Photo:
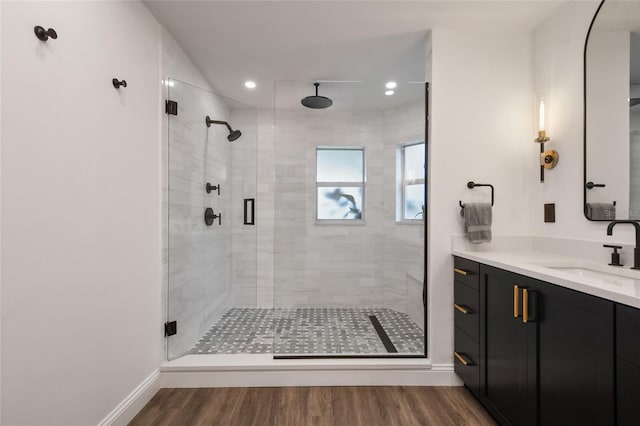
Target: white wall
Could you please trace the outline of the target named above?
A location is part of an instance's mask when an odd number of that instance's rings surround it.
[[[430,196],[429,229],[429,338],[430,356],[434,364],[452,363],[453,345],[453,259],[451,255],[451,235],[463,233],[458,201],[468,202],[489,199],[488,188],[467,189],[466,182],[471,181],[495,184],[496,198],[493,213],[493,232],[498,235],[524,235],[530,233],[530,180],[525,172],[529,170],[532,177],[536,176],[536,156],[532,151],[533,120],[531,34],[514,32],[503,33],[433,29],[432,34],[432,85],[429,192]]]
[[[613,237],[606,237],[606,222],[590,222],[583,217],[583,104],[583,51],[587,30],[599,1],[584,2],[569,2],[560,8],[534,32],[534,42],[535,90],[550,94],[553,104],[553,109],[549,133],[553,141],[547,147],[557,149],[560,155],[560,162],[555,169],[547,172],[544,184],[538,183],[536,174],[530,175],[526,178],[532,189],[532,223],[534,235],[613,242],[634,243],[633,228],[622,226],[615,229]],[[556,203],[556,223],[543,223],[543,203]],[[608,252],[603,249],[602,260],[607,260]],[[531,147],[531,155],[535,155],[536,147]]]
[[[136,2],[2,2],[2,160],[1,193],[2,215],[2,425],[88,425],[97,423],[159,366],[162,335],[160,303],[161,264],[160,260],[161,214],[159,108],[160,102],[160,28],[144,6]],[[33,35],[34,24],[57,29],[59,39],[42,43]],[[113,77],[126,79],[129,87],[116,90],[110,82]]]

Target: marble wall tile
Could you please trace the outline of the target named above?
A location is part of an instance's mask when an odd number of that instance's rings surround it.
[[[400,225],[396,223],[396,152],[399,145],[424,140],[424,106],[418,103],[383,112],[369,111],[275,111],[274,178],[275,192],[269,201],[274,206],[273,249],[273,269],[268,270],[273,278],[275,306],[317,305],[323,303],[353,306],[384,306],[408,313],[408,297],[414,297],[415,289],[408,291],[407,272],[420,277],[423,273],[423,228],[421,223]],[[356,146],[366,148],[366,187],[365,224],[339,225],[316,224],[316,146]],[[264,247],[259,245],[259,258]]]

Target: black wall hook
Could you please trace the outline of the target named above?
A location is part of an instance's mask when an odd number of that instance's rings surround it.
[[[118,79],[114,78],[113,77],[112,82],[113,86],[117,89],[119,89],[121,86],[126,88],[127,87],[127,83],[126,80],[123,80],[119,81]]]
[[[50,28],[46,30],[41,26],[35,26],[34,28],[34,32],[37,38],[42,41],[46,41],[50,38],[55,39],[57,39],[58,35],[54,29]]]

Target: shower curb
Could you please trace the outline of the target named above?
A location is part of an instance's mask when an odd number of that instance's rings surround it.
[[[459,386],[463,384],[454,373],[453,364],[442,364],[432,365],[427,359],[404,359],[400,360],[380,359],[326,360],[322,359],[304,360],[276,360],[266,357],[255,357],[256,361],[252,364],[248,356],[243,362],[215,362],[215,358],[205,355],[191,355],[178,360],[166,362],[161,366],[161,388],[251,387],[318,386]]]

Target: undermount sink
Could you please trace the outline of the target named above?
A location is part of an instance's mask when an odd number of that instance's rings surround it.
[[[622,270],[617,273],[617,271],[606,272],[584,267],[574,266],[548,266],[549,268],[559,272],[563,272],[581,277],[602,280],[611,283],[622,285],[626,285],[633,284],[639,280],[640,280],[640,273],[638,277],[628,276],[636,271],[630,271]]]

